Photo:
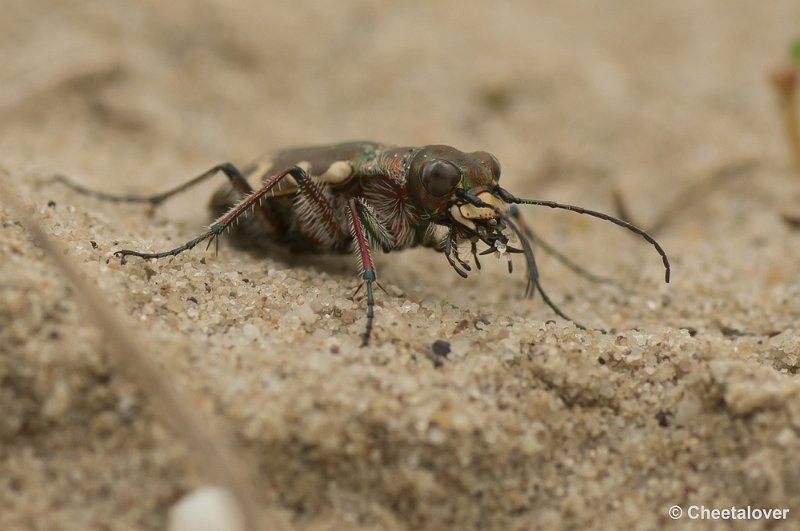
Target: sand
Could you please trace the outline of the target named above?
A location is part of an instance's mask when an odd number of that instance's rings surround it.
[[[108,310],[124,315],[141,347],[201,413],[211,416],[238,442],[237,456],[255,476],[256,492],[268,521],[298,529],[795,529],[800,527],[800,329],[800,232],[783,222],[782,213],[800,214],[800,176],[792,163],[767,75],[782,60],[800,19],[800,4],[792,0],[625,3],[477,2],[335,3],[116,2],[10,1],[0,21],[0,174],[24,195],[28,209],[104,297]],[[369,348],[358,347],[366,316],[352,257],[292,256],[284,248],[195,250],[170,260],[120,263],[111,254],[121,247],[159,251],[187,240],[207,222],[212,183],[156,209],[104,203],[43,180],[58,171],[105,192],[149,193],[178,183],[223,160],[243,164],[268,149],[362,138],[401,145],[449,144],[465,150],[487,149],[502,161],[504,186],[522,196],[558,200],[617,214],[613,194],[621,194],[633,220],[656,231],[674,266],[669,286],[653,247],[611,224],[546,209],[525,208],[527,219],[545,239],[594,272],[613,277],[619,284],[599,285],[582,280],[545,253],[538,254],[545,286],[566,312],[596,329],[582,331],[554,315],[539,299],[525,301],[522,262],[510,277],[504,264],[488,258],[483,271],[463,281],[436,252],[413,250],[376,257],[379,276],[388,293],[378,292],[374,338]],[[183,495],[210,482],[197,455],[158,417],[164,406],[115,364],[111,345],[80,307],[81,298],[6,209],[0,212],[0,529],[164,530],[169,510]],[[789,508],[786,520],[691,520],[687,512],[699,508]],[[433,354],[436,340],[450,343],[448,356]],[[672,505],[683,508],[683,518],[670,519]]]

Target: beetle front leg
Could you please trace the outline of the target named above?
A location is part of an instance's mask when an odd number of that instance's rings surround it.
[[[368,345],[373,326],[374,314],[374,300],[373,283],[377,283],[377,277],[371,257],[370,250],[367,239],[367,234],[362,219],[366,208],[362,202],[356,198],[348,200],[348,206],[350,217],[351,227],[351,231],[354,243],[354,249],[365,287],[367,302],[367,322],[365,331],[363,335],[362,347]]]
[[[446,238],[443,252],[449,264],[461,277],[466,279],[468,275],[467,271],[471,271],[471,267],[460,258],[458,251],[457,237],[454,229],[451,229]]]
[[[539,278],[538,269],[536,265],[535,258],[530,242],[520,228],[508,217],[506,220],[508,226],[516,236],[523,248],[523,254],[525,255],[528,271],[528,283],[526,287],[526,296],[532,297],[536,290],[539,292],[544,302],[559,316],[566,320],[572,322],[578,329],[585,330],[587,327],[565,314],[558,305],[554,303],[543,289]],[[605,333],[602,329],[600,330]]]
[[[616,281],[610,278],[594,274],[576,263],[553,247],[539,236],[533,232],[522,216],[519,208],[512,204],[509,214],[517,223],[519,227],[530,240],[544,251],[552,256],[565,267],[580,276],[591,282],[601,284],[618,284]]]

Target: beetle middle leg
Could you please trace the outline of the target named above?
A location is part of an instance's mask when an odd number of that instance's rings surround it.
[[[371,285],[378,282],[378,276],[375,272],[375,268],[370,254],[368,238],[370,232],[374,232],[374,227],[370,227],[371,223],[365,214],[368,214],[366,205],[359,199],[353,198],[346,203],[350,216],[350,228],[353,237],[354,249],[366,290],[367,296],[367,327],[362,338],[361,346],[366,347],[369,343],[369,339],[372,332],[372,322],[375,317],[375,295]]]
[[[357,259],[362,280],[366,291],[367,309],[367,323],[362,338],[362,346],[367,346],[372,332],[374,317],[374,293],[373,284],[379,285],[371,255],[370,244],[391,248],[393,244],[393,238],[375,215],[373,209],[361,198],[351,198],[345,203],[337,203],[324,187],[305,174],[295,176],[297,183],[297,194],[295,204],[301,231],[319,244],[331,248],[340,248],[350,240]],[[349,234],[341,226],[349,222]]]

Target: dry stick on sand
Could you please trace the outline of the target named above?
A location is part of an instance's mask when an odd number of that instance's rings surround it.
[[[795,160],[796,167],[800,172],[800,111],[798,100],[800,69],[790,66],[774,71],[770,77],[773,86],[777,92],[783,118],[786,135]],[[790,229],[796,230],[800,229],[800,215],[791,213],[782,213],[782,219]]]
[[[758,161],[754,159],[746,159],[723,165],[711,172],[708,176],[688,186],[679,192],[667,206],[663,208],[656,219],[646,230],[652,235],[660,233],[663,229],[683,212],[698,202],[704,200],[709,195],[731,180],[746,175],[758,166]],[[612,192],[618,217],[628,222],[643,226],[631,220],[631,215],[621,190],[617,189]]]
[[[105,304],[103,296],[95,286],[85,280],[84,276],[69,260],[60,245],[47,235],[26,211],[18,197],[10,188],[10,183],[6,182],[2,201],[30,235],[35,243],[52,260],[78,293],[89,317],[104,335],[110,346],[107,350],[112,356],[115,362],[127,372],[150,399],[161,404],[164,408],[153,408],[155,414],[161,414],[163,422],[173,428],[174,433],[182,437],[187,446],[193,450],[209,478],[232,494],[238,503],[243,515],[245,528],[249,531],[259,531],[267,529],[290,529],[286,521],[270,521],[268,527],[261,515],[251,481],[242,464],[235,456],[231,442],[213,431],[214,422],[193,408],[189,399],[181,392],[173,387],[163,368],[157,366],[145,352],[140,336],[135,337],[129,325]]]
[[[798,103],[798,88],[800,72],[796,67],[790,66],[774,71],[770,78],[778,96],[786,134],[791,151],[792,151],[797,169],[800,170],[800,109]]]

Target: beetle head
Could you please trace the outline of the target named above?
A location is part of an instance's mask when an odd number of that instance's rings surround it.
[[[665,282],[670,280],[670,263],[662,247],[645,231],[626,221],[604,213],[572,205],[543,200],[527,199],[516,196],[499,186],[500,168],[497,158],[486,152],[463,153],[449,146],[433,145],[420,149],[412,158],[408,180],[410,199],[422,210],[421,214],[433,223],[450,228],[443,249],[452,267],[464,278],[469,267],[458,256],[458,241],[469,239],[472,243],[472,252],[478,266],[475,244],[479,239],[490,248],[479,254],[496,253],[500,255],[510,252],[524,254],[528,271],[528,293],[532,295],[534,289],[539,291],[547,303],[560,315],[569,319],[548,298],[540,285],[532,246],[529,240],[533,235],[514,221],[519,217],[512,214],[510,205],[535,205],[566,210],[611,222],[640,236],[653,245],[661,257],[665,268]],[[521,250],[507,244],[513,242],[520,244]]]
[[[416,196],[426,215],[435,223],[456,228],[465,235],[474,235],[481,226],[487,227],[496,226],[507,209],[506,203],[498,198],[493,192],[497,188],[500,175],[500,164],[494,156],[484,151],[465,153],[449,146],[433,145],[423,148],[415,155],[411,163],[409,186],[412,192]],[[488,206],[477,206],[465,200],[462,194],[466,193],[478,198]]]

